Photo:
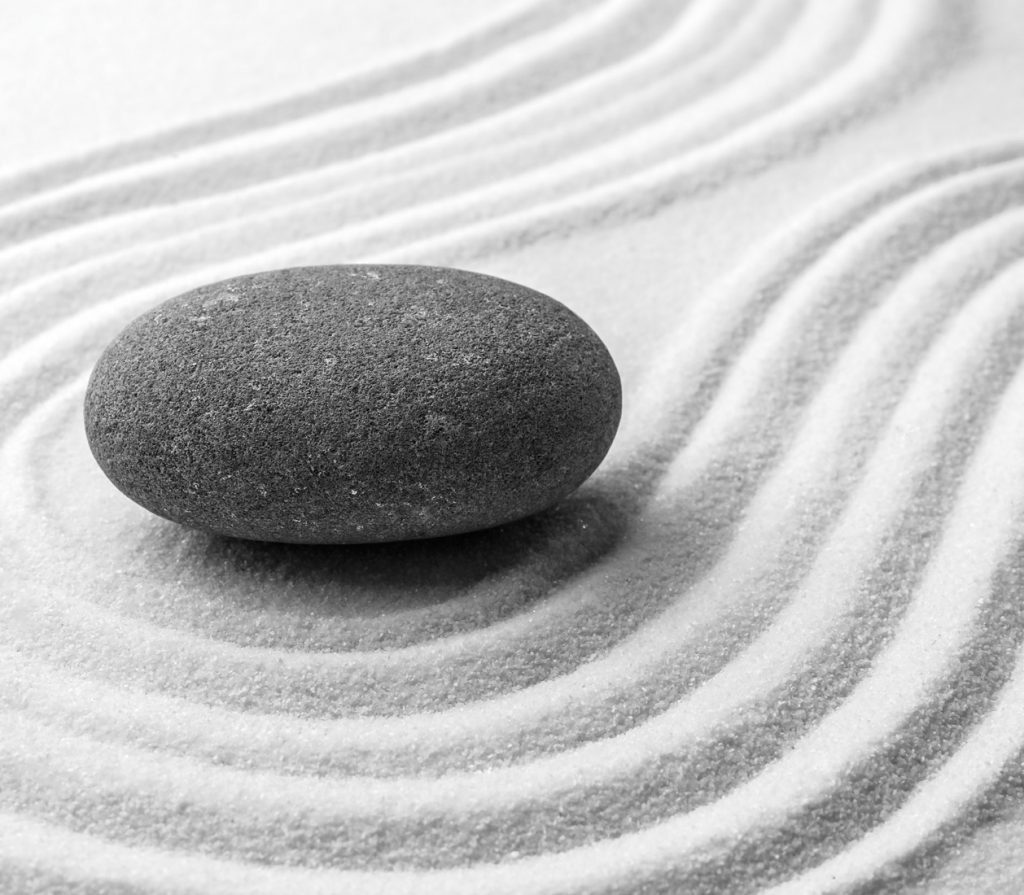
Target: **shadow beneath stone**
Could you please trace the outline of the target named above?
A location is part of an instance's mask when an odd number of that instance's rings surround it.
[[[587,568],[619,543],[628,527],[629,501],[608,487],[588,485],[548,510],[496,528],[441,538],[367,545],[301,545],[241,540],[167,525],[154,535],[164,544],[149,544],[145,551],[151,556],[161,552],[192,585],[239,608],[313,612],[322,615],[373,616],[437,605],[472,590],[486,580],[508,575],[531,579],[529,590],[540,596],[559,583]]]

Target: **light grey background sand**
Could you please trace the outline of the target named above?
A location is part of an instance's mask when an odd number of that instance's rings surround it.
[[[1024,737],[1020,543],[1024,505],[1024,139],[1024,24],[1013,3],[622,0],[340,3],[50,3],[0,16],[0,482],[0,879],[11,892],[630,892],[864,891],[1007,892],[1018,888]],[[147,515],[112,489],[89,457],[79,417],[86,376],[104,343],[136,313],[193,285],[263,267],[372,260],[454,264],[520,281],[568,303],[603,336],[623,372],[627,414],[606,465],[562,508],[511,528],[443,542],[341,550],[260,547],[188,533]]]

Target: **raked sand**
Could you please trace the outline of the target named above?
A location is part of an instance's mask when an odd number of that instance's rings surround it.
[[[0,891],[15,893],[626,893],[1015,892],[1024,886],[1024,92],[1024,17],[1006,0],[534,0],[355,3],[219,4],[153,4],[150,20],[133,4],[102,0],[87,20],[78,5],[49,0],[0,37],[0,93],[13,111],[0,168]],[[342,549],[247,544],[186,531],[140,510],[107,483],[87,451],[80,412],[87,376],[103,345],[131,318],[164,298],[217,279],[276,266],[377,261],[454,265],[510,278],[560,298],[602,334],[623,372],[626,411],[616,443],[597,475],[558,508],[503,529],[434,541]]]

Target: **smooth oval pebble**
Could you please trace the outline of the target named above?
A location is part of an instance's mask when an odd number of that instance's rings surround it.
[[[621,380],[606,348],[590,327],[560,303],[531,289],[493,277],[449,268],[353,265],[286,269],[233,278],[174,297],[133,321],[102,353],[90,380],[85,401],[85,426],[91,450],[103,471],[123,493],[152,512],[184,525],[234,537],[300,543],[357,543],[441,536],[495,526],[542,510],[576,489],[602,461],[614,437],[621,410]]]

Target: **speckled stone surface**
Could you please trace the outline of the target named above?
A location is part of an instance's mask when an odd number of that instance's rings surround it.
[[[90,379],[85,404],[85,426],[91,449],[102,470],[122,492],[152,512],[185,525],[236,537],[300,543],[356,543],[439,536],[485,528],[535,513],[569,494],[599,465],[614,437],[622,407],[619,376],[605,345],[579,317],[548,296],[504,280],[454,269],[411,266],[330,266],[266,272],[212,284],[171,299],[131,323],[104,351]]]

